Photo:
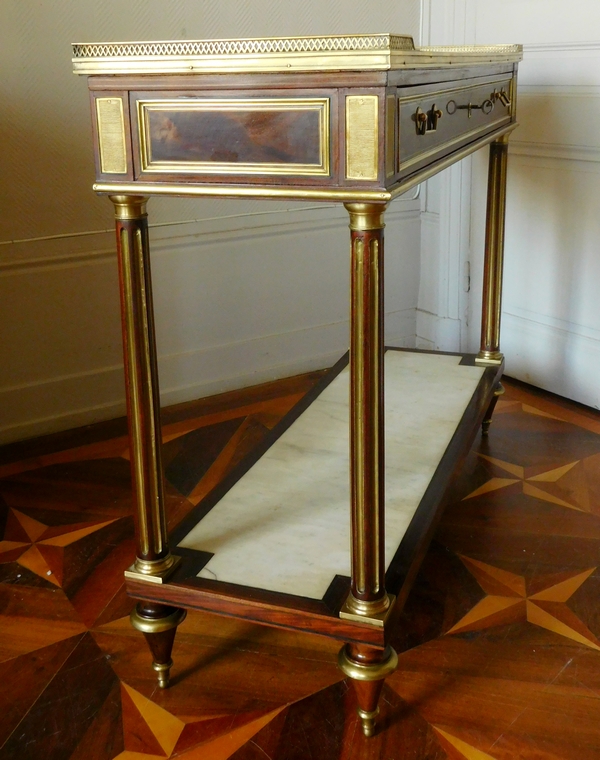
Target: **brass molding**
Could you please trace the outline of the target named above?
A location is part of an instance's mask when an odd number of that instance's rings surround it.
[[[127,174],[126,145],[123,100],[119,97],[99,97],[95,100],[101,172],[111,174]]]
[[[137,110],[141,168],[144,173],[239,175],[248,174],[298,176],[328,176],[330,171],[330,99],[326,97],[320,98],[272,98],[210,98],[137,100]],[[319,115],[319,162],[314,164],[274,163],[254,163],[205,161],[153,160],[149,116],[150,112],[163,112],[187,113],[222,113],[226,114],[313,111]]]
[[[355,189],[347,188],[330,189],[274,187],[264,187],[233,185],[225,185],[213,183],[208,184],[149,182],[112,183],[103,181],[94,183],[93,190],[98,193],[105,193],[111,195],[129,193],[135,194],[171,196],[204,196],[238,198],[281,199],[311,199],[323,201],[371,201],[375,203],[387,203],[391,198],[391,193],[385,190]]]
[[[104,43],[76,43],[72,44],[74,73],[86,75],[102,74],[217,73],[299,71],[387,70],[397,68],[429,68],[443,65],[452,67],[493,62],[515,62],[522,59],[522,45],[467,46],[463,47],[415,47],[412,37],[389,33],[371,34],[268,38]]]
[[[344,205],[350,216],[350,222],[349,226],[351,230],[360,231],[367,231],[381,229],[385,228],[384,216],[387,206],[382,204],[364,203],[345,203]]]
[[[394,175],[396,171],[396,132],[395,128],[396,124],[396,98],[394,94],[386,96],[385,129],[385,156],[386,178]]]
[[[499,351],[490,352],[492,351],[480,351],[475,359],[475,363],[479,365],[490,366],[498,366],[502,364],[504,360],[504,354]]]
[[[164,584],[176,569],[181,561],[181,557],[176,555],[168,554],[164,559],[153,561],[145,561],[139,558],[136,559],[135,563],[124,571],[124,578],[131,580],[147,582],[157,584]]]
[[[349,657],[347,651],[348,645],[346,644],[341,649],[338,656],[338,666],[344,675],[352,679],[362,681],[377,681],[385,678],[396,670],[398,665],[398,656],[394,649],[388,645],[385,650],[385,659],[381,662],[370,664],[357,663]]]
[[[150,634],[161,633],[177,627],[187,617],[187,611],[183,609],[177,609],[167,616],[159,618],[151,618],[140,615],[135,606],[130,615],[130,620],[132,627],[141,632]]]
[[[356,598],[349,594],[339,613],[339,618],[367,624],[380,628],[384,627],[392,611],[396,597],[391,594],[387,594],[380,599],[373,602],[365,602]]]
[[[114,205],[115,218],[120,221],[128,221],[143,218],[147,216],[146,205],[149,198],[138,194],[133,195],[110,195],[109,198]]]

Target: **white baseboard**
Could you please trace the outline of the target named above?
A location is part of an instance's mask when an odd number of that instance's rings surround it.
[[[161,405],[166,406],[331,366],[344,354],[348,344],[348,322],[340,322],[261,337],[249,340],[164,356],[159,359],[159,371],[161,386]],[[53,378],[43,382],[0,389],[0,406],[3,410],[3,424],[0,428],[0,444],[90,424],[125,415],[123,367],[118,365],[94,371]],[[386,344],[412,348],[415,343],[415,309],[409,309],[386,314]],[[89,405],[89,399],[94,399],[95,404]]]
[[[461,324],[460,320],[442,317],[419,309],[416,315],[416,331],[417,335],[416,344],[418,348],[447,351],[460,351],[461,328]]]
[[[506,374],[510,376],[595,408],[600,408],[600,387],[597,380],[600,375],[600,340],[583,328],[578,332],[553,324],[549,324],[506,312],[502,315],[501,348],[506,358]]]

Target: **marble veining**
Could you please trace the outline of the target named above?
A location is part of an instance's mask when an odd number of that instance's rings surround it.
[[[179,546],[215,553],[198,576],[321,600],[335,575],[350,575],[349,482],[349,376],[347,367],[185,538]],[[483,373],[483,368],[459,365],[460,357],[387,351],[385,359],[386,435],[386,567],[390,562],[412,518]]]

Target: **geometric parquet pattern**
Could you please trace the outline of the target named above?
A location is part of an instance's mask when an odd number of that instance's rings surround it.
[[[59,436],[33,442],[30,454],[7,447],[1,452],[0,481],[0,760],[266,760],[516,760],[599,760],[600,749],[600,414],[506,381],[507,394],[499,401],[488,439],[477,438],[419,574],[392,641],[399,654],[399,667],[383,688],[379,734],[366,740],[356,724],[354,695],[335,666],[339,644],[321,637],[279,631],[202,613],[189,613],[175,639],[172,687],[158,690],[146,645],[127,620],[132,603],[123,592],[122,574],[134,555],[127,440],[124,434],[110,437],[102,426],[82,444],[64,446]],[[319,378],[313,374],[165,410],[163,431],[170,527],[174,526],[250,451]]]

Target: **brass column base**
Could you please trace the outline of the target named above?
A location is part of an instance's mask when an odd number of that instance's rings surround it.
[[[161,560],[151,561],[145,561],[138,558],[133,565],[126,569],[124,573],[125,578],[133,580],[162,584],[171,576],[181,562],[181,557],[169,554]]]
[[[341,671],[352,681],[358,701],[357,713],[360,718],[363,732],[366,737],[371,737],[375,732],[375,721],[379,712],[378,701],[385,678],[396,670],[398,663],[398,656],[394,649],[388,645],[382,652],[366,646],[345,644],[338,654],[338,665]]]
[[[340,618],[373,625],[379,627],[384,627],[386,622],[392,611],[396,597],[386,593],[384,597],[375,603],[371,602],[363,602],[354,598],[350,593],[339,613]]]
[[[501,365],[504,360],[504,356],[502,352],[498,351],[487,351],[481,350],[474,360],[477,365],[492,366],[497,366]]]

